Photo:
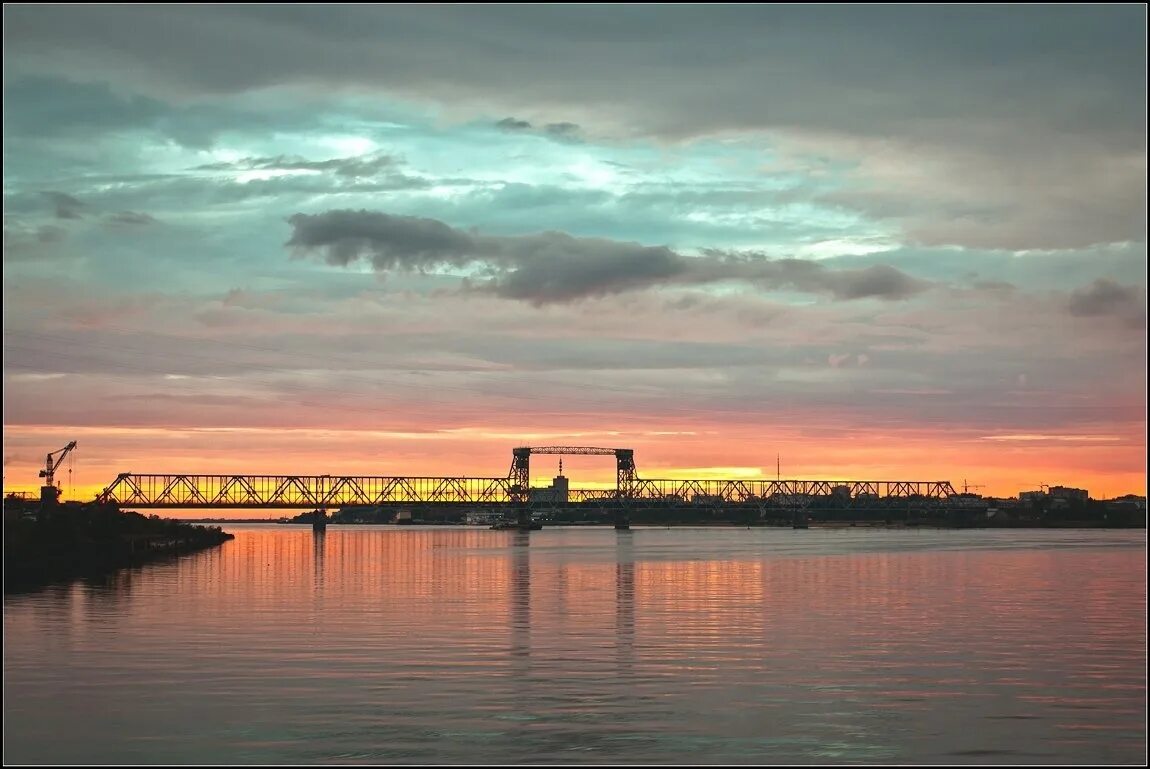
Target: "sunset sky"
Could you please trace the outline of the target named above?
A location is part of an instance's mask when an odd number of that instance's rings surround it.
[[[66,498],[90,497],[122,472],[505,476],[514,446],[561,444],[634,448],[640,477],[776,477],[808,479],[944,480],[1002,497],[1044,484],[1086,487],[1095,498],[1146,491],[1146,11],[1144,6],[114,6],[4,6],[4,489],[37,489],[45,454],[77,440],[74,474],[62,473]],[[614,461],[597,457],[563,462],[573,488],[612,481]],[[553,456],[532,461],[537,484],[556,474]]]

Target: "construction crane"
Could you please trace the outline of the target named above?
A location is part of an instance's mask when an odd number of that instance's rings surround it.
[[[63,448],[47,454],[45,468],[39,472],[39,477],[47,479],[41,489],[41,505],[56,505],[60,491],[55,485],[55,472],[68,454],[77,446],[76,441],[72,441]],[[60,455],[54,461],[53,456]]]
[[[980,489],[986,486],[983,484],[968,484],[964,478],[963,485],[963,493],[969,493],[969,489]]]

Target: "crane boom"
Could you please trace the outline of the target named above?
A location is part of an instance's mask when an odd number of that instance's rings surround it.
[[[73,440],[62,449],[46,454],[46,460],[45,469],[40,471],[39,476],[46,479],[45,486],[54,486],[54,476],[55,472],[69,452],[76,448],[77,442]],[[53,462],[53,457],[59,453],[59,457]]]

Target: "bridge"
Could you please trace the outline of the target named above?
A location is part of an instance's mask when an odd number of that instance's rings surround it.
[[[529,519],[529,508],[556,505],[554,501],[531,500],[530,461],[531,454],[608,455],[616,458],[616,485],[614,489],[574,489],[567,493],[565,504],[594,504],[615,510],[617,523],[624,521],[627,508],[693,505],[743,505],[755,507],[761,514],[770,509],[802,511],[818,501],[831,500],[837,507],[892,507],[900,504],[930,507],[950,504],[958,494],[949,481],[854,480],[644,479],[637,475],[633,449],[549,446],[514,448],[511,467],[507,477],[149,474],[122,473],[96,497],[99,502],[134,508],[211,508],[324,509],[357,506],[459,505],[504,507],[516,510],[521,521]]]
[[[297,509],[307,507],[375,506],[393,504],[485,504],[508,505],[525,503],[512,478],[456,477],[234,475],[143,474],[122,473],[96,497],[99,502],[144,508],[240,508]],[[839,498],[846,505],[885,499],[945,501],[956,493],[948,481],[715,480],[637,479],[625,495],[618,490],[572,489],[567,497],[571,504],[609,500],[672,504],[691,503],[738,504],[755,502],[804,507],[817,497]]]

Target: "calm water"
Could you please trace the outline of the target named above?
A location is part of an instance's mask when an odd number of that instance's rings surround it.
[[[1134,763],[1146,762],[1146,543],[1144,531],[929,531],[741,529],[548,529],[530,534],[459,528],[333,527],[318,537],[306,527],[230,526],[237,538],[218,549],[85,582],[4,598],[4,760],[17,763]]]

